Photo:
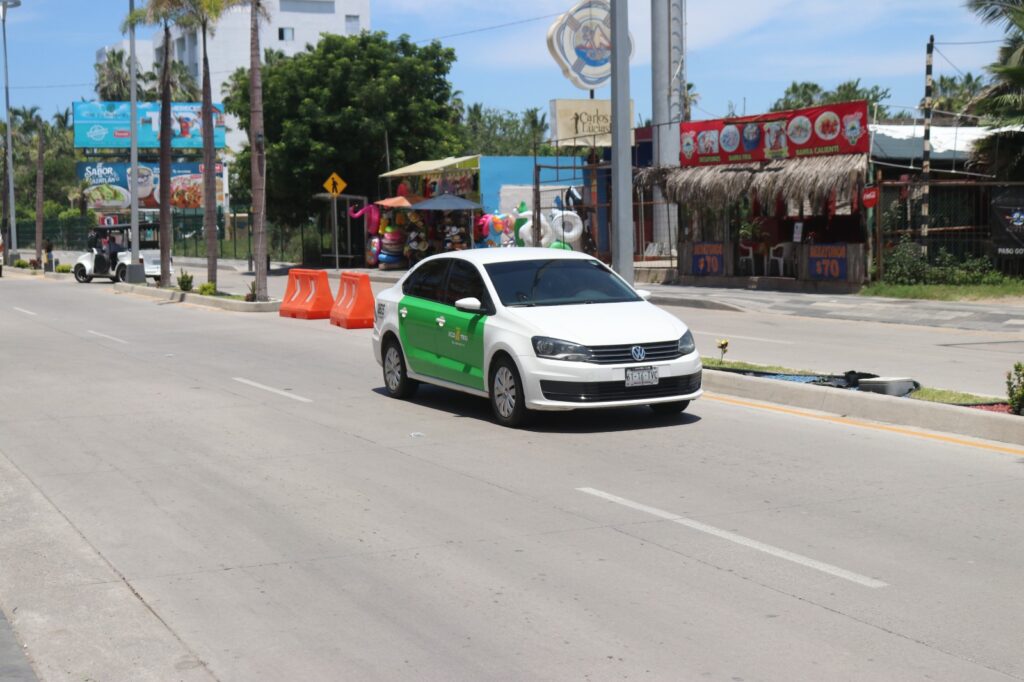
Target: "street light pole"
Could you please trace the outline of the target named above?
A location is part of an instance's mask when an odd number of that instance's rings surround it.
[[[633,260],[634,236],[632,190],[632,171],[629,68],[628,0],[611,0],[612,61],[611,78],[612,120],[612,192],[613,214],[612,228],[614,237],[613,246],[613,269],[631,285],[634,280],[634,264]]]
[[[9,218],[11,242],[8,252],[11,264],[18,258],[17,234],[13,166],[12,129],[9,89],[6,23],[7,13],[9,9],[20,6],[22,0],[2,0],[0,7],[0,23],[2,27],[4,70],[5,105],[7,126],[6,133],[6,157],[9,199]]]
[[[146,283],[144,266],[139,263],[139,244],[141,237],[139,228],[138,181],[139,175],[138,158],[137,72],[135,31],[134,22],[129,22],[130,65],[130,163],[130,218],[131,252],[130,261],[127,266],[125,281],[134,284]],[[129,16],[135,13],[135,0],[129,0]]]

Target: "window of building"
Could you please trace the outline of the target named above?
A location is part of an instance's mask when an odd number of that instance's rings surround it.
[[[278,36],[280,41],[294,41],[294,28],[288,27],[284,27],[278,29]]]
[[[346,35],[354,35],[360,32],[360,15],[345,15],[345,25]]]
[[[280,12],[296,12],[307,13],[330,14],[335,13],[335,4],[334,0],[280,0]]]

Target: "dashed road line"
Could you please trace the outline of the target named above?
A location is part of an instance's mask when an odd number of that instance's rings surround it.
[[[312,403],[312,400],[299,395],[271,387],[240,377],[233,377],[234,381],[256,388],[263,390],[288,398],[301,402],[308,403]]]
[[[17,307],[13,307],[13,309],[24,314],[26,314],[32,316],[37,316],[37,313],[21,308]]]
[[[704,331],[690,330],[695,334],[699,335],[712,336],[719,338],[736,339],[746,340],[784,345],[794,345],[795,342],[782,340],[738,335],[725,333],[719,333]]]
[[[870,588],[876,589],[889,586],[885,582],[767,544],[653,507],[636,502],[593,488],[583,487],[575,490],[690,528],[734,543],[755,550]]]
[[[89,334],[124,344],[128,344],[129,342],[119,338],[105,334],[92,330],[87,330]]]

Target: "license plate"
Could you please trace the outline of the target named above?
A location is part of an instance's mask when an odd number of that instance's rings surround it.
[[[625,387],[657,385],[660,381],[657,367],[639,367],[637,368],[627,368],[625,371]]]

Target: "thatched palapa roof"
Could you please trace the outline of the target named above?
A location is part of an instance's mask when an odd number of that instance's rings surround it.
[[[755,196],[770,202],[780,196],[788,202],[821,202],[835,190],[840,199],[848,198],[867,171],[867,154],[854,154],[796,158],[757,163],[731,164],[685,168],[644,168],[637,172],[634,183],[648,188],[658,183],[669,200],[680,204],[720,208],[735,203],[748,196]]]

